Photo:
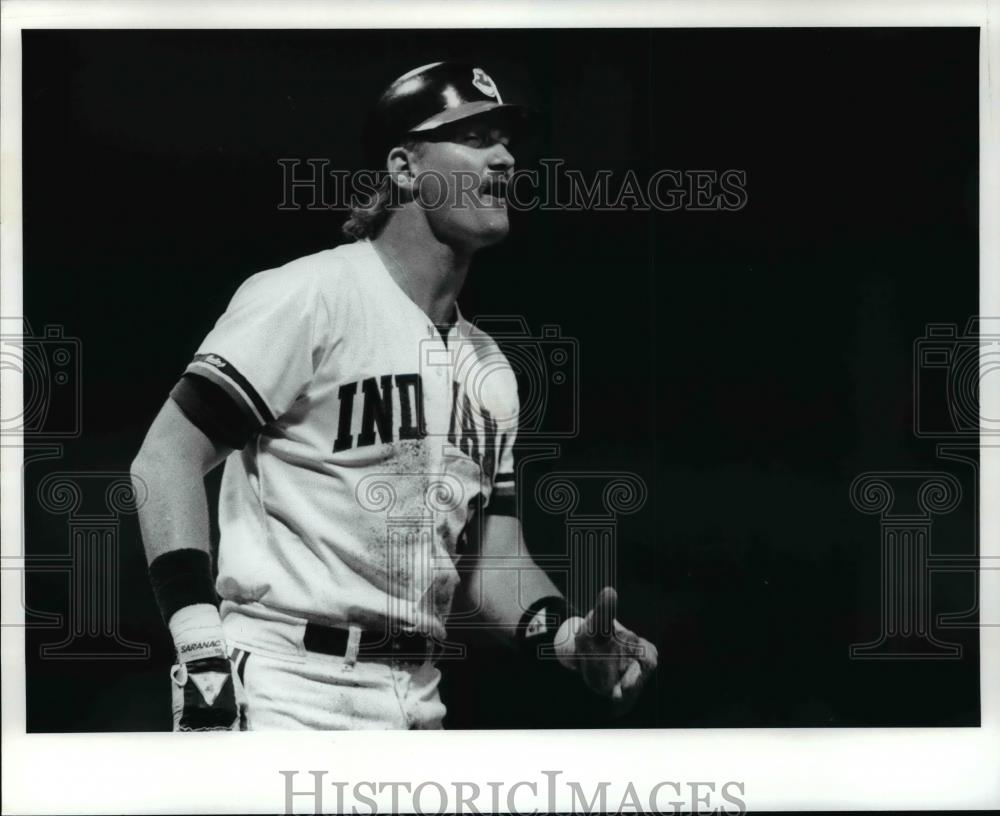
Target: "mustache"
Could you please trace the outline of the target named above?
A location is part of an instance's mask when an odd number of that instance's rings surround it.
[[[506,197],[507,188],[509,181],[509,174],[504,174],[490,175],[485,179],[480,187],[480,192],[492,195],[496,197]]]

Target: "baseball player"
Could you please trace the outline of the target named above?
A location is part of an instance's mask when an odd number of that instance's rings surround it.
[[[503,102],[492,78],[478,66],[444,61],[419,68],[393,81],[369,115],[366,146],[384,175],[343,228],[355,242],[296,260],[246,279],[203,342],[156,418],[131,469],[149,493],[139,513],[152,587],[178,652],[172,673],[175,730],[440,728],[446,711],[437,693],[446,622],[456,590],[468,593],[485,623],[528,654],[557,660],[597,692],[629,706],[656,665],[656,648],[615,621],[616,593],[606,587],[590,611],[577,616],[547,575],[522,552],[513,478],[518,399],[515,377],[494,341],[465,320],[455,304],[475,251],[503,239],[508,230],[505,190],[514,166],[510,139],[524,123],[526,110]],[[213,579],[204,475],[223,461],[217,578]]]

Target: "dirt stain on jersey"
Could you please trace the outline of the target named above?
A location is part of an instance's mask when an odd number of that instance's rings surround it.
[[[422,536],[429,536],[433,517],[425,498],[431,482],[429,449],[424,440],[402,440],[393,444],[393,453],[377,466],[390,492],[385,509],[373,515],[364,536],[374,573],[383,577],[383,588],[390,596],[415,600],[422,591],[415,573],[414,553]]]
[[[382,577],[382,588],[389,596],[416,603],[422,610],[443,618],[450,610],[457,578],[451,566],[456,546],[455,537],[448,517],[462,499],[455,491],[461,490],[460,483],[443,472],[443,468],[432,463],[431,442],[421,439],[400,441],[394,444],[395,452],[379,465],[378,469],[385,477],[384,482],[391,488],[385,509],[374,514],[364,533],[371,565],[376,577]]]

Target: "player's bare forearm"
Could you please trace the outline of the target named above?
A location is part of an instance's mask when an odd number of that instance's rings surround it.
[[[212,579],[208,509],[204,475],[228,455],[228,449],[213,442],[191,423],[172,399],[168,399],[153,423],[130,469],[139,495],[145,497],[138,510],[154,596],[171,633],[177,654],[177,663],[171,671],[174,730],[229,730],[238,724],[236,684],[230,675],[232,670]]]
[[[562,595],[546,573],[533,562],[524,545],[520,522],[512,516],[490,516],[486,520],[478,553],[476,568],[467,581],[466,591],[472,603],[478,607],[485,622],[494,625],[503,639],[512,639],[524,613],[534,602],[542,598]]]
[[[487,519],[478,550],[478,560],[467,586],[471,602],[477,603],[483,618],[496,626],[503,637],[522,646],[550,639],[559,662],[565,667],[580,674],[585,684],[599,694],[611,698],[620,713],[633,705],[648,677],[655,671],[658,659],[656,646],[617,622],[617,592],[609,586],[602,590],[593,608],[582,617],[575,615],[559,599],[561,595],[549,577],[532,560],[524,547],[520,523],[513,517],[495,516]],[[537,603],[543,620],[550,623],[549,611],[562,605],[563,620],[557,616],[550,630],[545,624],[539,629],[549,635],[533,635],[531,626],[523,626]]]
[[[210,550],[209,519],[204,475],[223,459],[229,450],[216,446],[191,424],[172,400],[168,400],[160,411],[131,467],[131,474],[139,496],[146,497],[137,510],[147,559],[150,563],[162,553],[184,548]]]

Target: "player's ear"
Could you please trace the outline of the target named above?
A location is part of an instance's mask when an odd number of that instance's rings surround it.
[[[396,146],[387,155],[387,168],[390,178],[397,187],[403,190],[412,191],[416,174],[412,161],[413,152],[401,146]]]

